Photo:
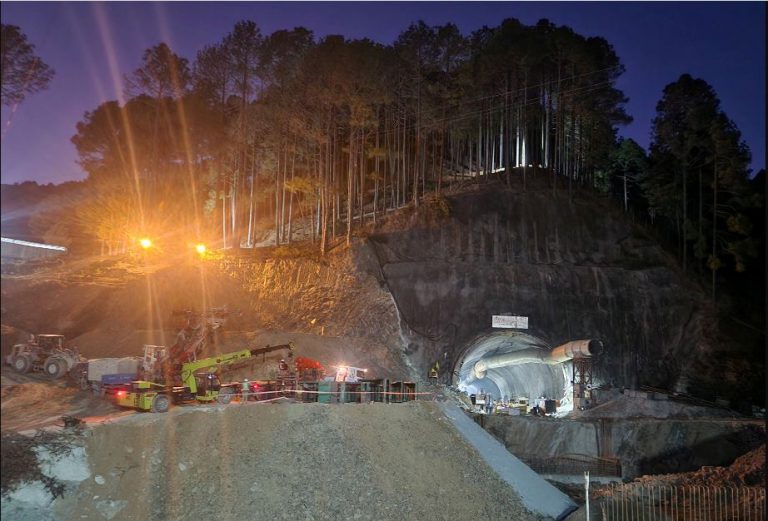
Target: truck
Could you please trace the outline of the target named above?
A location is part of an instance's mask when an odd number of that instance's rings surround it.
[[[356,383],[363,379],[363,374],[367,372],[367,369],[357,367],[345,366],[333,366],[337,368],[334,380],[338,382]]]
[[[76,348],[67,348],[65,336],[58,334],[39,334],[31,335],[27,342],[14,345],[10,354],[6,356],[5,363],[12,366],[18,373],[41,372],[54,379],[60,378],[67,374],[79,364],[84,361]]]
[[[117,390],[129,388],[131,382],[137,379],[141,373],[142,357],[121,357],[119,358],[106,358],[90,359],[78,365],[78,367],[72,374],[82,390],[90,390],[99,395],[112,394]]]
[[[251,361],[260,355],[280,350],[287,350],[291,357],[294,349],[293,343],[275,345],[262,348],[246,349],[203,359],[185,362],[181,365],[180,374],[174,376],[175,382],[169,384],[146,380],[138,380],[131,382],[131,389],[118,391],[115,396],[115,403],[119,406],[160,413],[166,412],[172,404],[191,403],[208,403],[216,401],[223,404],[228,404],[240,389],[240,383],[222,383],[217,374],[218,369],[238,363]]]
[[[294,359],[293,369],[283,358],[279,362],[275,380],[252,380],[246,379],[238,385],[242,401],[254,400],[258,401],[266,399],[282,397],[296,397],[303,383],[321,381],[325,376],[325,368],[319,361],[299,356]]]

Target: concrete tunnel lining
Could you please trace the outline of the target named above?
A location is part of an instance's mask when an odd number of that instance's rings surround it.
[[[510,399],[523,397],[534,399],[542,396],[560,400],[563,408],[568,409],[571,402],[571,364],[567,362],[554,365],[542,363],[525,363],[503,367],[490,367],[484,377],[476,380],[473,374],[474,367],[478,361],[513,353],[529,350],[545,353],[551,352],[551,346],[540,338],[530,334],[517,331],[494,331],[477,337],[468,344],[454,371],[454,385],[468,394],[491,393],[495,399]]]

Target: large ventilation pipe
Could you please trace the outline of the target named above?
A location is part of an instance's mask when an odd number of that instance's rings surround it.
[[[588,357],[602,353],[603,344],[600,340],[588,339],[568,342],[549,351],[536,348],[531,348],[481,359],[474,366],[470,374],[471,379],[481,379],[485,377],[488,370],[498,368],[529,363],[540,363],[550,365],[560,364],[575,357]]]

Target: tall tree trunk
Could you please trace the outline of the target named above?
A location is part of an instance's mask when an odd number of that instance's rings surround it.
[[[290,244],[292,243],[292,226],[293,222],[292,217],[293,203],[295,195],[294,190],[291,190],[290,192],[288,208],[288,220],[287,243]],[[294,149],[292,154],[291,165],[291,171],[290,178],[293,183],[295,176],[295,160],[296,156],[295,145],[295,139],[294,142]]]
[[[625,168],[623,178],[623,191],[624,209],[625,214],[628,210],[628,198],[627,181],[627,177],[626,166],[623,168]]]
[[[282,161],[281,160],[281,154],[280,145],[278,145],[277,158],[277,162],[275,174],[275,206],[274,213],[275,223],[274,221],[275,229],[275,246],[279,246],[281,243],[281,225],[279,208],[280,210],[280,174]]]
[[[379,178],[380,174],[380,124],[381,114],[380,116],[381,108],[379,104],[376,114],[377,127],[375,131],[375,150],[376,148],[374,159],[374,174],[375,178],[374,187],[373,210],[373,222],[376,223],[378,207],[379,190],[380,182]]]
[[[701,165],[698,170],[698,231],[697,244],[703,244],[704,240],[703,229],[703,193],[702,170]],[[701,262],[697,262],[697,270],[701,275],[703,267]],[[704,249],[702,247],[699,251]],[[701,253],[703,257],[703,251]]]
[[[687,210],[688,212],[687,189],[687,168],[686,159],[684,159],[682,172],[683,184],[683,210],[682,233],[683,241],[682,239],[683,253],[683,273],[687,272],[687,258],[688,242],[687,229],[688,217]]]
[[[717,155],[715,155],[713,189],[713,205],[712,240],[712,258],[710,267],[712,272],[711,281],[711,290],[713,303],[716,302],[716,289],[717,259],[717,206],[718,184],[718,172]]]
[[[419,126],[419,121],[417,115],[417,121],[416,136],[414,148],[413,177],[413,192],[412,197],[414,206],[418,208],[419,202],[419,182],[421,173],[420,170],[421,163],[420,159],[421,145],[421,130]]]
[[[527,188],[527,166],[528,162],[527,133],[527,115],[526,111],[528,83],[527,82],[527,70],[524,76],[523,98],[522,115],[522,146],[523,180],[523,192],[525,192]]]
[[[354,170],[355,161],[354,158],[354,132],[350,127],[349,136],[349,157],[348,164],[347,187],[347,225],[346,242],[347,246],[351,246],[352,215],[353,213],[353,192]]]
[[[249,216],[248,221],[247,244],[248,248],[252,248],[254,243],[253,239],[254,235],[254,229],[255,225],[254,221],[255,217],[254,210],[254,196],[255,174],[255,155],[251,165],[251,174],[250,178],[251,180],[250,193]]]
[[[359,156],[360,160],[359,165],[359,219],[360,221],[359,226],[362,228],[364,224],[365,202],[365,187],[366,163],[365,144],[366,134],[365,129],[362,129],[360,139],[360,149]]]
[[[226,192],[222,190],[222,197],[221,195],[222,205],[222,234],[223,248],[227,249],[227,234],[226,232],[227,224],[226,207],[227,209],[226,198]]]

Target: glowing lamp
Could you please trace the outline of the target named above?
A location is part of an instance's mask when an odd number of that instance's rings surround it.
[[[152,241],[148,238],[141,238],[139,242],[142,248],[145,249],[152,247]]]
[[[202,255],[203,254],[206,252],[206,247],[205,245],[201,243],[202,244],[197,244],[195,248],[198,253]]]

